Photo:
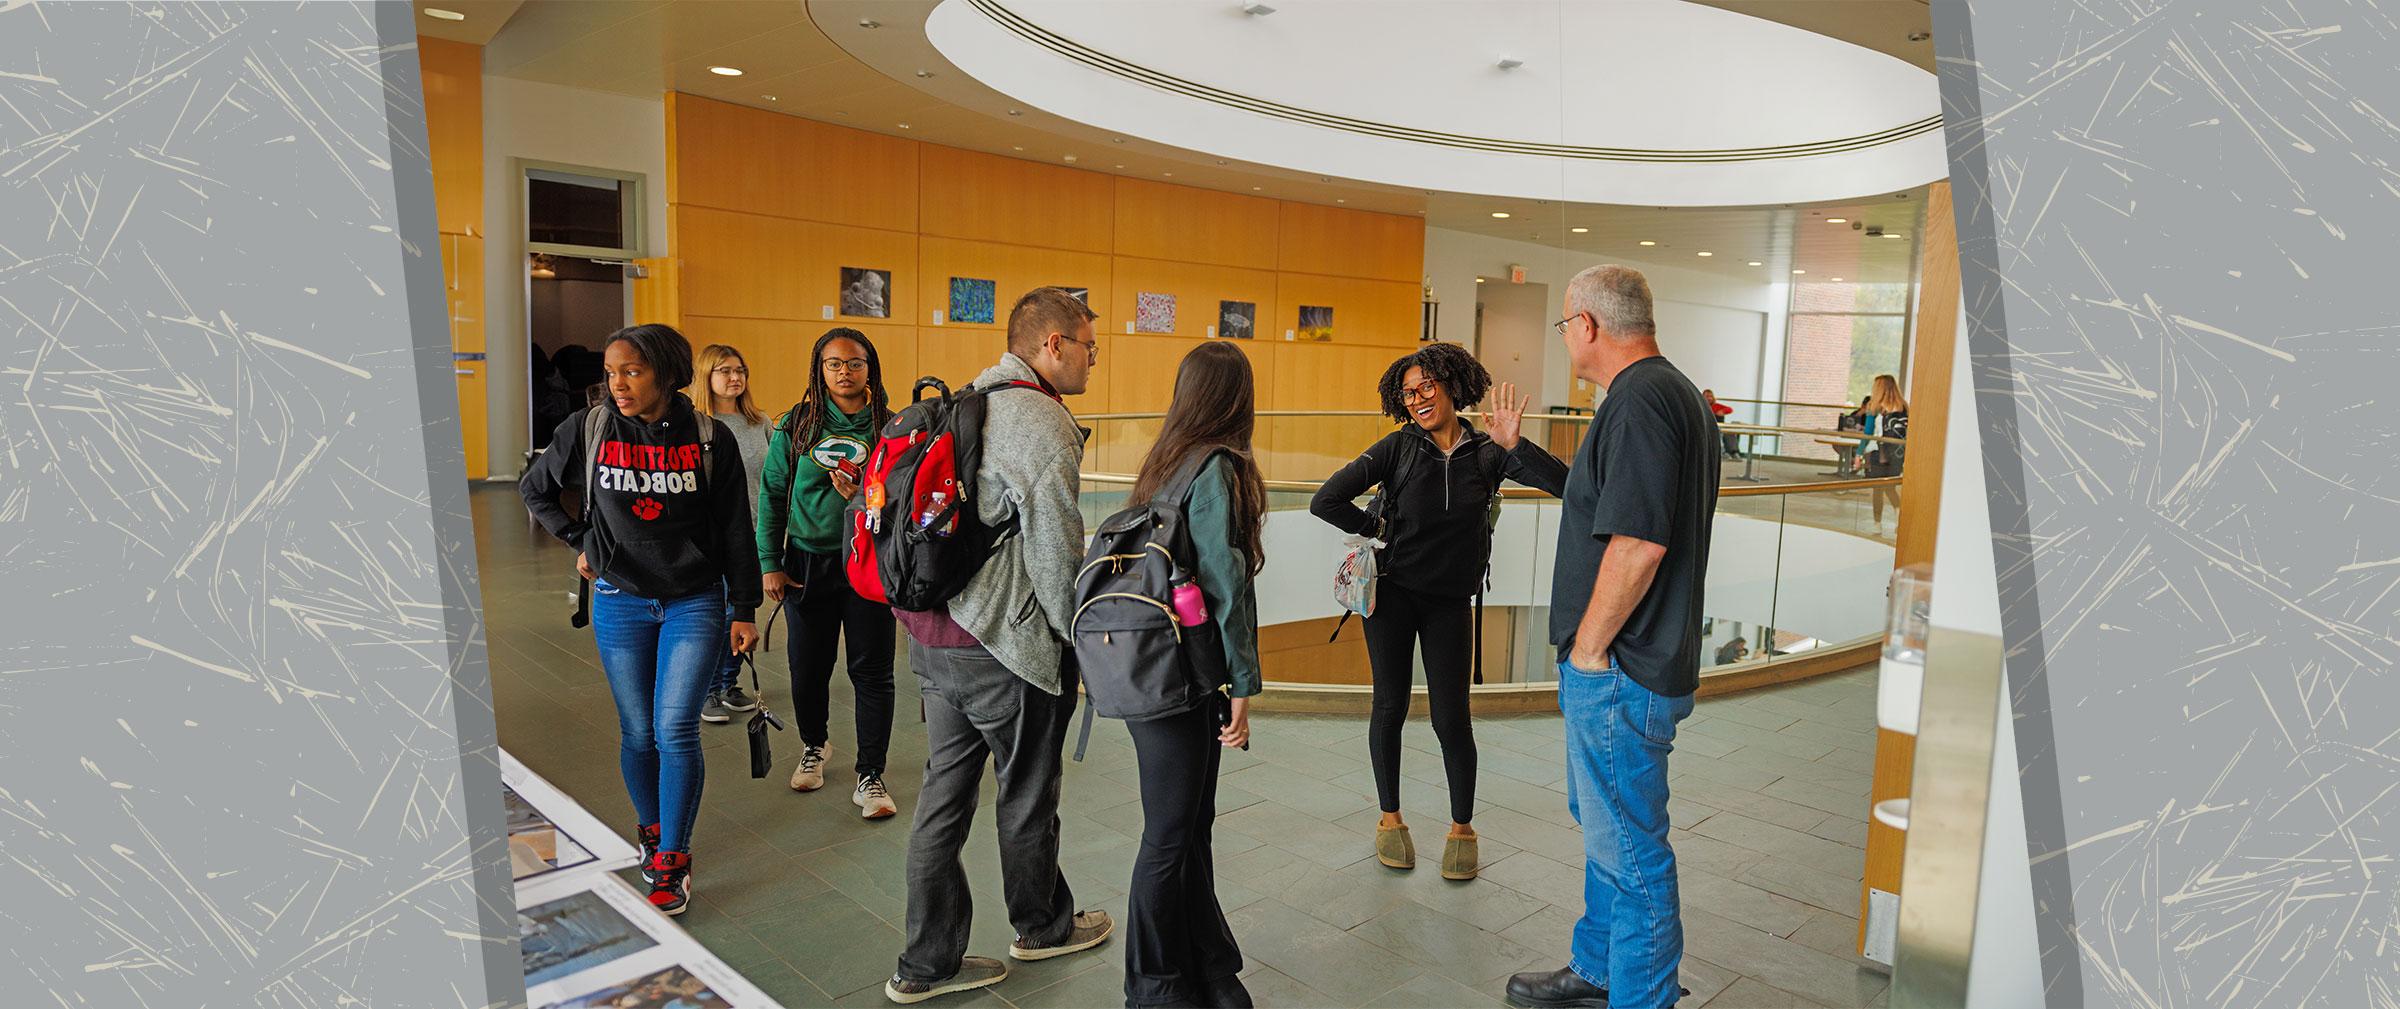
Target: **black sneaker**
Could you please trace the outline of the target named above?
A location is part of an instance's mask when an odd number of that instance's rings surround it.
[[[935,981],[916,981],[904,979],[896,975],[886,981],[885,994],[890,1001],[899,1004],[913,1004],[947,994],[993,986],[1008,977],[1008,969],[1004,963],[992,958],[966,955],[962,960],[960,970],[948,978]]]
[[[710,692],[700,712],[700,717],[702,721],[714,724],[723,724],[730,721],[731,713],[722,693]]]
[[[727,711],[736,713],[753,711],[757,706],[757,700],[743,688],[736,684],[723,691],[719,696],[723,706]]]
[[[641,851],[642,876],[645,884],[656,883],[650,867],[651,863],[658,850],[660,841],[660,825],[637,825],[637,838]]]
[[[648,898],[651,905],[665,915],[678,916],[689,906],[691,859],[687,853],[660,851],[652,857],[645,870],[645,876],[652,883]]]

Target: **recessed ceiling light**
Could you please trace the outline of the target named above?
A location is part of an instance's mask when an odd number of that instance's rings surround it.
[[[1795,269],[1791,271],[1793,275],[1803,275],[1807,272],[1803,269]]]
[[[1113,168],[1121,170],[1125,168],[1126,166],[1122,164],[1116,164]]]
[[[1346,204],[1346,199],[1340,198],[1336,199],[1337,204]]]
[[[778,96],[770,94],[766,94],[761,96],[763,100],[769,101],[771,102],[779,100]]]
[[[1829,281],[1838,283],[1843,282],[1843,278],[1839,277],[1831,277]]]
[[[1885,232],[1881,237],[1888,239],[1899,239],[1904,237],[1902,234],[1894,232]]]
[[[1524,60],[1509,57],[1505,57],[1497,61],[1496,66],[1499,69],[1504,71],[1516,69],[1524,65]]]
[[[1024,151],[1026,149],[1021,145],[1012,145],[1012,150],[1020,152]]]
[[[1011,116],[1022,116],[1022,110],[1012,108],[1007,111],[1007,114]]]
[[[427,7],[422,10],[425,15],[436,19],[450,21],[463,21],[467,17],[463,13],[447,9]]]
[[[1763,265],[1760,261],[1749,261],[1746,265],[1753,267],[1759,267]]]
[[[1847,219],[1842,217],[1829,217],[1825,219],[1825,223],[1834,224],[1838,224],[1847,223]]]
[[[1126,143],[1124,137],[1112,137],[1112,142],[1120,144]]]
[[[1161,177],[1165,177],[1172,178],[1174,173],[1170,172],[1163,172]]]
[[[1242,9],[1245,14],[1256,16],[1266,16],[1275,12],[1276,8],[1256,0],[1251,0],[1242,4]]]
[[[1511,217],[1511,214],[1507,212],[1491,212],[1490,216],[1495,219],[1507,219]]]
[[[1076,163],[1079,159],[1078,155],[1072,154],[1063,154],[1063,160],[1069,163]]]
[[[912,128],[911,124],[906,122],[896,123],[898,129],[905,130],[913,129]]]
[[[708,68],[710,73],[722,76],[733,77],[743,76],[743,71],[737,68],[726,66],[712,66]]]
[[[1586,227],[1575,227],[1570,229],[1571,232],[1578,234],[1588,233],[1589,229]]]
[[[1221,166],[1226,165],[1227,161],[1224,159],[1216,159],[1214,164]]]
[[[916,77],[922,79],[934,76],[933,72],[924,69],[920,69],[914,72]]]
[[[1479,284],[1485,283],[1485,278],[1477,277],[1475,282]]]
[[[1929,40],[1931,36],[1929,31],[1919,30],[1910,32],[1907,37],[1909,42],[1923,42]]]
[[[1696,253],[1696,255],[1704,258],[1713,256],[1713,252],[1705,251],[1700,251]]]
[[[1251,187],[1252,191],[1262,191],[1263,187],[1255,185]]]
[[[1651,240],[1641,240],[1638,244],[1644,247],[1648,247],[1655,246],[1657,243]]]
[[[870,18],[862,18],[856,23],[859,27],[870,30],[882,27],[882,23]]]

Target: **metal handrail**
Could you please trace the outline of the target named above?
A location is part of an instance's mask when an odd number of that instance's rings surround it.
[[[1819,436],[1845,441],[1906,442],[1902,439],[1850,431],[1736,423],[1719,423],[1720,430],[1738,434],[1786,434]],[[1292,410],[1261,410],[1254,413],[1255,417],[1384,417],[1380,411]],[[1121,412],[1077,415],[1080,422],[1148,420],[1164,419],[1165,412]],[[1548,413],[1529,414],[1522,418],[1529,421],[1590,423],[1592,416]],[[1461,415],[1488,420],[1489,411],[1469,411]]]
[[[1743,486],[1720,487],[1719,498],[1848,491],[1883,486],[1899,486],[1903,480],[1898,477]],[[1263,489],[1272,492],[1313,493],[1323,486],[1323,481],[1262,480]],[[1083,473],[1080,478],[1084,483],[1130,487],[1138,480],[1137,475],[1116,473]],[[1535,488],[1525,487],[1502,488],[1501,497],[1511,500],[1552,499],[1552,495]]]

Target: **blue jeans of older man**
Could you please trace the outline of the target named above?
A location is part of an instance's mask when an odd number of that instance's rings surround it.
[[[1617,1009],[1662,1009],[1676,1003],[1683,940],[1675,860],[1669,841],[1667,762],[1678,723],[1693,711],[1694,697],[1663,697],[1634,682],[1612,660],[1609,668],[1594,673],[1560,662],[1558,696],[1565,723],[1570,810],[1581,827],[1585,842],[1585,911],[1573,929],[1570,967],[1586,980],[1609,991],[1609,1004]]]

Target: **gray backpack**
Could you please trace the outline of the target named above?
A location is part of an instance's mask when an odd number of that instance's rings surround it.
[[[1092,713],[1130,721],[1148,720],[1186,712],[1207,701],[1229,678],[1219,631],[1213,618],[1189,627],[1178,622],[1173,603],[1174,586],[1197,579],[1194,549],[1184,519],[1192,482],[1217,451],[1195,452],[1147,503],[1116,512],[1098,526],[1076,581],[1076,608],[1070,624],[1071,640]]]

